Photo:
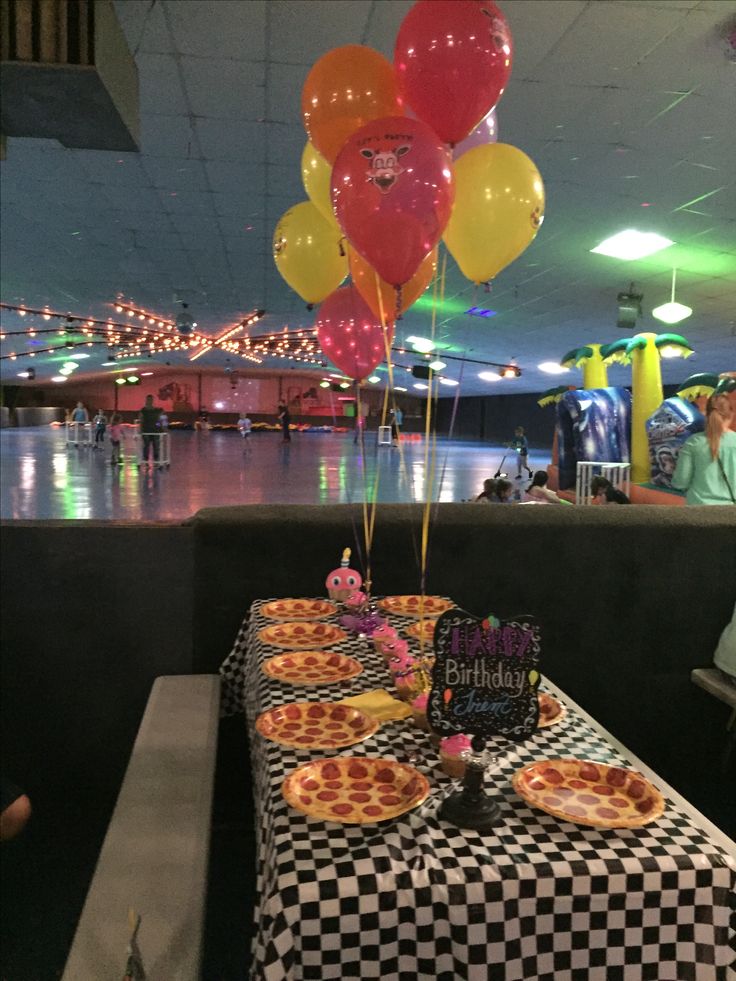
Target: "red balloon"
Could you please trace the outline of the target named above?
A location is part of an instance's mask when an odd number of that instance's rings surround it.
[[[386,349],[382,326],[353,285],[347,285],[337,289],[321,303],[316,323],[320,346],[329,359],[347,376],[357,381],[368,376],[385,357]],[[389,348],[393,340],[393,323],[387,326]]]
[[[492,0],[418,0],[410,10],[400,26],[395,46],[394,63],[401,93],[419,118],[431,126],[442,140],[454,145],[467,137],[497,103],[507,84],[512,68],[513,44],[510,30],[502,13]]]
[[[424,122],[403,117],[388,117],[368,124],[349,137],[338,156],[332,171],[331,186],[333,209],[348,240],[386,282],[398,288],[411,279],[428,253],[436,246],[449,219],[454,199],[454,184],[450,152]]]

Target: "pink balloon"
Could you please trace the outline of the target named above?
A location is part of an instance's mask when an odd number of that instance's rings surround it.
[[[388,117],[371,122],[351,135],[343,146],[332,170],[331,185],[332,202],[338,220],[350,243],[388,284],[398,287],[409,281],[423,260],[439,241],[450,216],[454,199],[454,184],[450,152],[425,123],[403,117]]]
[[[498,141],[498,129],[495,109],[492,109],[488,114],[469,135],[454,147],[453,154],[453,161],[457,161],[463,154],[472,149],[479,146],[484,146]]]
[[[320,346],[329,359],[346,375],[355,380],[360,380],[368,376],[385,357],[386,349],[382,327],[364,300],[353,285],[347,285],[337,289],[321,303],[316,323]],[[393,340],[393,324],[387,326],[389,348]]]

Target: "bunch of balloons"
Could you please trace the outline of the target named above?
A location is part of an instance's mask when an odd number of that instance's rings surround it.
[[[402,22],[396,41],[393,65],[376,51],[357,44],[329,50],[310,70],[302,90],[302,115],[308,138],[301,161],[303,183],[309,200],[292,207],[277,224],[273,244],[275,262],[283,278],[309,305],[323,303],[316,322],[324,353],[348,376],[361,380],[374,370],[390,345],[393,320],[419,298],[436,273],[438,247],[441,237],[465,276],[477,284],[493,278],[531,243],[544,217],[544,187],[534,163],[518,148],[497,142],[495,107],[510,79],[514,44],[505,18],[492,0],[417,0]],[[340,287],[349,272],[353,285]]]

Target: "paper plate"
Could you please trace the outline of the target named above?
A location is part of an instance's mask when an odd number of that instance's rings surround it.
[[[282,599],[266,603],[261,609],[262,616],[275,620],[295,621],[308,620],[318,620],[337,614],[337,608],[335,604],[326,600],[318,599]]]
[[[256,729],[265,738],[282,745],[303,749],[327,749],[351,746],[373,735],[379,727],[380,722],[355,707],[336,703],[302,702],[278,706],[263,713],[256,719]]]
[[[567,715],[567,709],[555,698],[549,694],[540,692],[538,696],[540,711],[538,723],[538,728],[543,728],[551,726],[561,721]]]
[[[454,608],[455,603],[441,597],[433,596],[424,596],[422,605],[422,597],[418,595],[398,595],[396,596],[389,596],[379,601],[378,606],[388,612],[403,616],[422,617],[437,617],[447,610]]]
[[[309,622],[297,623],[288,622],[271,625],[260,630],[258,636],[262,643],[278,647],[297,650],[327,646],[343,641],[348,637],[347,633],[335,625],[319,622]]]
[[[420,805],[428,796],[430,787],[427,778],[412,767],[389,759],[357,757],[339,757],[311,762],[300,767],[287,777],[282,786],[283,796],[291,806],[311,816],[322,820],[354,824],[374,823],[396,817]]]
[[[523,768],[515,773],[512,781],[515,791],[529,804],[558,818],[578,824],[612,829],[641,827],[659,818],[664,811],[664,801],[660,792],[642,775],[635,771],[605,764],[577,759],[555,759],[538,761]]]
[[[405,634],[413,638],[427,642],[431,642],[433,640],[437,619],[422,619],[413,623],[404,630]]]
[[[274,656],[263,663],[262,669],[265,674],[276,680],[296,685],[312,685],[329,684],[354,678],[363,671],[362,665],[354,659],[336,652],[316,650],[307,650],[288,653]]]

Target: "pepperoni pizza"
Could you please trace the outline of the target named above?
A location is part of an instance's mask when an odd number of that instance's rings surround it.
[[[326,749],[350,746],[363,740],[377,731],[380,722],[355,707],[331,702],[324,703],[304,702],[278,706],[263,713],[256,719],[256,729],[264,737],[279,744],[302,749]]]

